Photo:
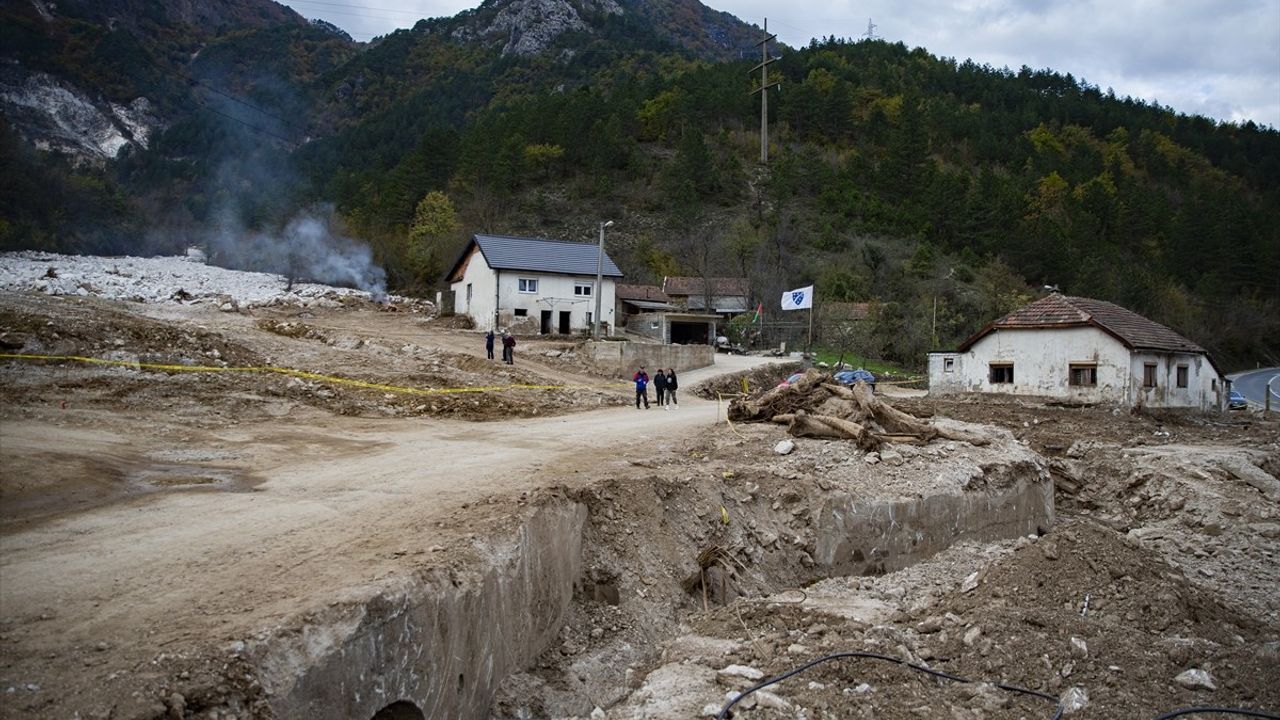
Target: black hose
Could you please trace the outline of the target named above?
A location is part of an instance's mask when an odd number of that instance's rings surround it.
[[[885,661],[900,665],[940,678],[961,683],[971,683],[971,680],[916,664],[894,657],[868,652],[839,652],[818,658],[776,677],[768,679],[743,691],[723,707],[717,716],[717,720],[725,720],[732,707],[752,693],[790,678],[816,665],[840,658],[867,658]],[[1052,720],[1060,720],[1063,713],[1059,698],[1045,693],[1021,687],[996,683],[995,687],[1006,691],[1033,696],[1054,703],[1057,707]]]
[[[1166,720],[1184,715],[1201,713],[1206,714],[1230,714],[1248,717],[1264,718],[1272,720],[1280,720],[1280,715],[1256,710],[1223,708],[1219,707],[1190,707],[1170,711],[1157,716],[1152,720]]]

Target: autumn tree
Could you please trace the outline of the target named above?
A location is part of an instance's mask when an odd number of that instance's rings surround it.
[[[409,229],[407,261],[411,265],[416,286],[424,287],[433,283],[443,269],[445,255],[462,226],[458,219],[453,203],[445,192],[433,191],[426,194],[417,204],[413,222]]]

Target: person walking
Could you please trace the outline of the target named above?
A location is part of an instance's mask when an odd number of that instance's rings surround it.
[[[485,335],[485,346],[488,360],[494,360],[494,355],[495,333],[491,328]]]
[[[504,332],[503,342],[504,352],[504,359],[506,364],[513,365],[514,363],[514,349],[516,345],[516,339],[509,333]]]
[[[649,382],[649,377],[642,365],[632,379],[635,383],[636,395],[636,409],[640,409],[642,398],[645,409],[649,409],[649,400],[647,394],[647,386]]]
[[[653,384],[655,388],[657,405],[662,409],[667,410],[665,402],[665,395],[667,388],[667,377],[660,367],[653,379]]]
[[[671,368],[667,370],[666,381],[666,395],[669,406],[674,404],[678,409],[678,404],[676,394],[678,387],[678,381],[675,369]]]

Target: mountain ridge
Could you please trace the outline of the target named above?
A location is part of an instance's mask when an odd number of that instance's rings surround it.
[[[332,219],[336,227],[369,243],[397,289],[427,292],[438,282],[437,265],[464,239],[457,233],[412,240],[424,197],[456,214],[459,228],[587,239],[602,216],[620,220],[610,239],[630,277],[639,281],[674,274],[748,275],[762,299],[789,286],[817,282],[829,300],[875,302],[884,310],[863,342],[880,356],[916,363],[923,350],[972,331],[967,318],[993,316],[1043,283],[1119,303],[1184,333],[1234,363],[1280,356],[1280,182],[1280,135],[1271,129],[1222,123],[1115,96],[1052,70],[999,70],[881,41],[821,41],[781,54],[771,73],[786,89],[770,103],[771,164],[757,166],[759,106],[752,94],[757,30],[691,0],[491,0],[453,17],[426,19],[364,45],[307,22],[249,20],[221,35],[188,34],[184,20],[145,31],[165,40],[151,48],[129,30],[71,23],[88,41],[62,57],[28,38],[24,68],[101,56],[102,64],[75,70],[86,79],[105,78],[86,101],[104,113],[128,106],[129,88],[153,87],[156,127],[135,132],[116,116],[118,156],[82,168],[26,142],[10,108],[0,126],[0,163],[16,181],[0,198],[0,248],[31,247],[88,252],[153,252],[221,233],[267,238],[301,211]],[[237,0],[228,18],[257,0]],[[29,7],[24,22],[46,23]]]

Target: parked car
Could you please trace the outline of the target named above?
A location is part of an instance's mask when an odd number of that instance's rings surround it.
[[[834,374],[834,378],[839,382],[845,385],[852,386],[860,381],[866,383],[874,393],[875,388],[876,378],[873,373],[862,368],[852,370],[848,370],[840,371]]]
[[[1232,390],[1229,394],[1228,407],[1233,410],[1238,409],[1245,409],[1248,407],[1248,403],[1245,397],[1238,391]]]
[[[740,355],[746,354],[746,348],[741,345],[731,343],[728,337],[719,335],[716,339],[716,352]]]

